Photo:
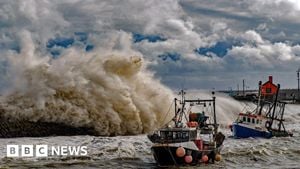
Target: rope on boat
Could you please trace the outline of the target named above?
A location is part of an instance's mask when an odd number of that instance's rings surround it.
[[[187,114],[185,113],[184,112],[184,116],[186,120],[187,123],[189,120],[187,117]],[[191,112],[192,107],[190,105],[189,108],[187,112],[190,114]]]
[[[171,105],[169,107],[167,112],[164,117],[163,121],[162,122],[164,126],[165,124],[165,123],[164,123],[166,119],[170,112],[171,108],[173,105],[175,101],[173,101]],[[167,123],[166,124],[168,124],[171,120],[172,122],[172,119]],[[162,127],[162,126],[161,125],[161,127]]]

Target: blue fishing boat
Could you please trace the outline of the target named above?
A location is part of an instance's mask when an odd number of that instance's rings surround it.
[[[278,95],[280,87],[279,83],[276,87],[275,99],[268,97],[268,99],[263,99],[261,92],[262,86],[260,80],[259,85],[259,91],[257,104],[256,108],[252,111],[248,111],[245,113],[239,113],[238,118],[230,126],[234,138],[242,138],[255,137],[270,138],[274,136],[279,137],[284,137],[294,135],[290,132],[286,131],[284,124],[284,118],[285,102],[278,101]]]
[[[266,119],[265,117],[247,113],[240,113],[237,121],[233,122],[231,128],[232,128],[233,136],[236,138],[241,138],[256,137],[260,137],[271,138],[272,136],[271,132],[262,124],[265,124],[266,123]]]

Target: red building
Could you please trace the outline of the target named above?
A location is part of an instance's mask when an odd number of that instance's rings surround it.
[[[260,93],[264,96],[272,96],[276,94],[277,90],[277,87],[274,83],[273,85],[273,80],[272,76],[269,76],[269,81],[266,82],[262,85],[261,90],[262,93]]]

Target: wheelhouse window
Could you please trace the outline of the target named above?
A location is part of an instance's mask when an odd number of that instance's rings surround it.
[[[247,123],[248,121],[250,124],[251,121],[249,116],[247,119]]]
[[[182,132],[176,132],[177,136],[177,138],[182,138]]]
[[[174,140],[179,139],[179,140],[183,139],[185,140],[190,138],[190,135],[189,131],[162,131],[161,130],[160,135],[162,139]]]
[[[160,134],[162,139],[172,139],[173,135],[174,134],[170,131],[161,131]]]
[[[167,135],[168,139],[172,138],[173,137],[173,133],[171,132],[167,132]]]
[[[160,135],[162,139],[165,139],[166,137],[166,132],[160,132]]]
[[[182,139],[185,139],[189,137],[189,136],[188,132],[183,132],[182,135]]]

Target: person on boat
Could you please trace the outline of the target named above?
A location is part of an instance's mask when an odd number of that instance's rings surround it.
[[[200,116],[198,120],[200,121],[198,121],[200,128],[201,128],[206,126],[206,122],[208,118],[208,116],[205,116],[205,112],[203,110],[201,115],[200,113]]]

